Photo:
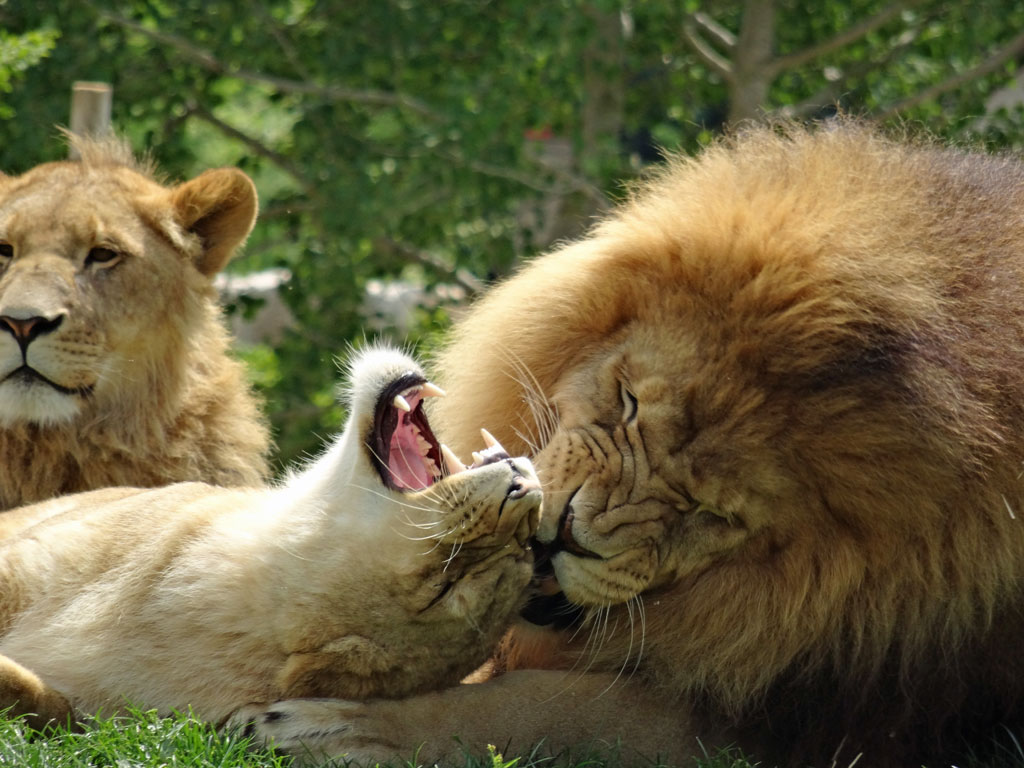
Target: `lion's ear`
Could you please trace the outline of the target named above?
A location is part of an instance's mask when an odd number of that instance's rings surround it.
[[[236,248],[243,242],[252,229],[257,214],[257,194],[254,184],[246,174],[236,168],[221,168],[207,171],[195,178],[172,189],[171,200],[179,222],[189,231],[199,235],[204,249],[195,262],[198,270],[208,276],[212,276],[224,267]]]

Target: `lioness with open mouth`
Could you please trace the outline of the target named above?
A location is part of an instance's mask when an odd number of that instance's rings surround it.
[[[148,490],[115,488],[69,496],[9,513],[35,522],[0,546],[0,709],[17,702],[16,711],[37,713],[42,721],[78,712],[115,711],[129,702],[166,712],[189,707],[201,718],[219,723],[242,704],[305,696],[356,698],[404,696],[454,683],[481,664],[519,608],[533,568],[529,542],[538,520],[542,493],[529,460],[509,457],[492,438],[468,469],[434,438],[424,412],[424,398],[441,393],[406,354],[377,347],[356,356],[350,370],[349,420],[342,434],[322,456],[272,489],[225,489],[195,482]]]

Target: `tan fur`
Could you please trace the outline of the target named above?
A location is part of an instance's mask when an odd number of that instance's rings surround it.
[[[266,474],[267,431],[240,364],[228,356],[228,343],[211,280],[249,233],[256,215],[256,191],[247,176],[234,168],[212,170],[178,186],[164,187],[117,142],[100,143],[76,140],[82,160],[43,164],[18,177],[0,176],[0,243],[8,252],[0,256],[0,510],[66,493],[113,485],[155,486],[183,480],[201,480],[224,485],[257,485]],[[44,329],[21,348],[15,330],[20,322]],[[8,524],[0,515],[0,537]]]
[[[566,597],[589,610],[591,628],[511,642],[506,666],[570,667],[575,671],[510,671],[496,681],[397,703],[319,705],[323,737],[302,726],[309,713],[279,703],[261,733],[292,745],[304,741],[325,752],[377,756],[426,744],[420,759],[452,752],[452,733],[474,748],[505,739],[521,750],[543,739],[549,748],[621,739],[633,750],[680,759],[735,740],[769,763],[848,765],[862,752],[864,765],[950,764],[972,748],[986,749],[1004,725],[1020,734],[1024,695],[1024,351],[1024,169],[1017,160],[886,138],[846,121],[814,131],[758,129],[712,146],[694,160],[676,159],[584,240],[542,257],[484,298],[460,323],[440,365],[451,400],[438,417],[457,450],[485,422],[511,450],[532,450],[548,497],[538,536],[551,547],[553,568]],[[580,689],[594,693],[575,719],[564,716]],[[622,678],[606,690],[593,680],[622,670]]]
[[[195,482],[148,490],[117,488],[58,498],[25,511],[35,521],[0,545],[0,673],[0,709],[14,702],[44,720],[77,712],[116,711],[127,702],[168,712],[190,708],[200,717],[219,723],[241,705],[290,697],[400,697],[452,684],[483,662],[521,606],[533,570],[528,541],[536,529],[542,495],[529,460],[508,458],[447,477],[425,490],[401,492],[386,488],[372,462],[370,433],[381,391],[397,377],[418,370],[409,357],[375,349],[356,360],[350,422],[328,452],[276,488],[226,489]]]

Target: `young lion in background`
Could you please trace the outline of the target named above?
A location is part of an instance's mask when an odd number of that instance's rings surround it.
[[[165,187],[118,141],[94,142],[71,137],[81,160],[42,164],[19,176],[0,175],[0,510],[66,493],[116,485],[155,486],[192,479],[232,486],[260,484],[267,472],[268,433],[240,363],[228,357],[228,339],[211,281],[250,232],[258,210],[255,187],[245,174],[234,168],[213,169],[177,186]],[[0,539],[20,522],[0,513]]]
[[[622,743],[624,755],[679,761],[736,742],[765,765],[931,765],[952,765],[1024,730],[1024,253],[1024,163],[889,137],[843,120],[812,131],[793,127],[752,129],[711,146],[696,159],[675,159],[586,238],[538,259],[484,298],[459,324],[440,365],[450,397],[436,416],[455,449],[464,450],[478,424],[491,425],[506,446],[533,454],[548,499],[538,534],[547,551],[538,575],[564,599],[550,611],[538,601],[527,614],[550,628],[516,627],[498,664],[509,670],[490,681],[389,702],[288,701],[244,712],[258,734],[289,750],[376,759],[417,755],[423,763],[491,743],[517,751]],[[560,631],[576,610],[584,623]]]
[[[408,356],[388,349],[370,349],[352,363],[348,426],[325,454],[274,488],[228,489],[190,482],[152,490],[113,488],[51,500],[31,510],[37,521],[0,544],[0,690],[0,710],[14,702],[43,721],[76,713],[115,712],[127,703],[168,712],[190,708],[200,718],[219,723],[242,704],[303,696],[400,697],[453,684],[482,663],[522,605],[534,562],[528,542],[536,530],[541,502],[540,487],[529,460],[510,458],[494,441],[468,468],[435,440],[423,409],[425,397],[441,394]]]

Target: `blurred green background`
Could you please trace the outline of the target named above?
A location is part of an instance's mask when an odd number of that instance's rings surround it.
[[[189,177],[207,167],[233,163],[253,175],[261,195],[261,221],[231,273],[260,272],[271,288],[262,294],[233,291],[225,300],[248,339],[239,349],[267,400],[282,463],[315,450],[343,417],[334,399],[335,360],[349,345],[382,334],[430,351],[461,304],[526,258],[580,232],[666,151],[693,152],[728,125],[763,114],[813,120],[843,111],[994,148],[1018,149],[1024,141],[1021,102],[1014,75],[1024,51],[1024,4],[1017,2],[909,2],[747,0],[743,2],[564,0],[505,2],[482,0],[182,0],[0,0],[0,169],[11,174],[67,154],[55,126],[68,124],[72,81],[106,81],[114,87],[113,122],[139,152],[148,151],[172,181]],[[268,332],[251,326],[277,284],[282,305]]]

